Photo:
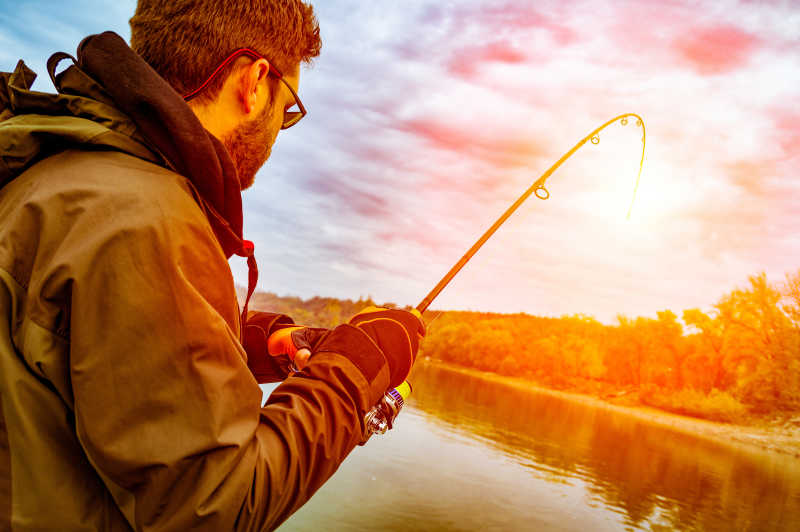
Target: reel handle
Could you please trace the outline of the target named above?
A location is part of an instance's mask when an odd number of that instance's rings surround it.
[[[410,396],[412,389],[411,385],[408,381],[404,381],[401,385],[386,392],[379,402],[365,415],[364,420],[365,432],[361,445],[365,444],[373,434],[383,434],[388,430],[392,428],[394,421],[402,408],[406,399]]]

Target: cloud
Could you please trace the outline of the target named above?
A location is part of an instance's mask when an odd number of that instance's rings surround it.
[[[281,133],[270,160],[245,196],[246,235],[256,242],[263,289],[309,297],[316,294],[349,297],[372,294],[376,299],[414,304],[535,177],[599,122],[626,111],[641,113],[649,129],[640,193],[631,221],[623,221],[642,146],[636,129],[608,128],[598,146],[586,144],[548,183],[553,199],[523,205],[433,306],[495,310],[524,310],[544,314],[585,312],[610,322],[618,311],[631,315],[707,305],[754,273],[796,270],[800,261],[797,233],[800,115],[793,104],[800,99],[800,59],[797,50],[800,9],[791,2],[755,3],[672,0],[663,2],[466,0],[455,3],[416,0],[397,4],[333,0],[316,4],[324,42],[322,54],[301,76],[300,94],[310,113],[296,128]],[[40,65],[53,50],[73,51],[82,35],[110,27],[125,32],[134,7],[131,0],[110,11],[95,1],[74,7],[40,0],[21,7],[6,1],[0,15],[0,59],[10,69],[18,56],[39,57]],[[234,264],[236,280],[246,283],[246,269]]]
[[[767,161],[742,160],[722,164],[730,183],[741,189],[742,195],[744,200],[760,203],[768,199],[771,191],[768,186],[767,177],[775,174],[771,164]]]
[[[775,126],[775,136],[779,145],[786,157],[797,157],[800,146],[800,112],[795,108],[779,108],[769,111]]]
[[[538,3],[535,8],[527,3],[517,2],[506,2],[502,4],[491,4],[480,2],[464,2],[456,5],[428,7],[420,11],[411,25],[416,31],[413,37],[396,43],[394,50],[402,59],[435,62],[443,65],[448,74],[477,82],[483,75],[484,67],[492,63],[518,64],[526,62],[540,64],[548,59],[548,53],[555,49],[579,43],[582,34],[567,25],[566,9],[558,3]],[[435,31],[420,32],[420,28],[436,28]]]
[[[490,62],[495,62],[513,64],[523,63],[527,58],[526,54],[522,50],[515,48],[509,41],[496,41],[481,45],[464,48],[456,51],[448,64],[448,73],[466,78],[472,78],[475,74],[481,63]]]
[[[681,61],[701,75],[713,75],[725,73],[746,67],[750,60],[761,44],[761,39],[738,28],[728,25],[721,25],[703,28],[691,28],[675,40],[673,45]]]
[[[567,23],[570,19],[568,15],[569,6],[552,2],[539,2],[535,8],[530,3],[510,2],[501,3],[481,4],[463,10],[456,8],[459,14],[456,18],[456,25],[465,26],[469,24],[477,24],[488,33],[497,33],[505,31],[512,33],[533,30],[539,30],[548,34],[556,44],[562,46],[572,44],[579,40],[579,33],[569,27]],[[553,15],[546,15],[545,12]]]
[[[542,154],[543,150],[534,142],[522,139],[517,135],[507,133],[505,138],[496,129],[482,123],[470,128],[460,127],[455,123],[448,123],[423,117],[419,117],[395,124],[396,128],[424,140],[427,145],[434,149],[456,153],[477,163],[482,162],[497,168],[518,167],[529,163],[532,158]]]
[[[379,194],[372,193],[357,185],[357,180],[351,175],[341,175],[330,172],[321,172],[308,180],[306,189],[309,193],[320,195],[326,198],[330,198],[359,215],[370,218],[381,218],[387,213],[387,200]]]
[[[680,1],[660,6],[611,4],[594,10],[590,18],[579,5],[565,12],[528,4],[467,2],[456,7],[438,5],[406,12],[385,11],[397,31],[375,44],[388,61],[370,64],[367,75],[375,86],[356,81],[372,115],[368,134],[345,130],[335,118],[330,127],[338,132],[337,150],[359,161],[348,178],[369,183],[371,194],[383,189],[388,202],[380,219],[361,217],[356,209],[336,223],[365,226],[365,241],[349,250],[360,265],[368,252],[395,259],[397,277],[405,270],[412,278],[435,277],[436,266],[420,270],[412,261],[419,253],[444,270],[527,185],[536,168],[544,169],[585,132],[587,121],[609,117],[630,105],[646,117],[650,142],[640,194],[652,198],[636,208],[648,230],[638,237],[650,239],[646,254],[635,237],[610,246],[611,228],[603,228],[607,209],[596,213],[600,187],[612,174],[636,172],[624,165],[636,148],[608,130],[599,149],[582,151],[563,168],[553,186],[559,200],[525,207],[516,216],[530,220],[527,225],[510,220],[459,282],[470,294],[445,296],[442,304],[503,307],[512,303],[495,284],[501,271],[504,284],[514,284],[519,301],[537,300],[555,312],[584,311],[606,318],[620,311],[646,309],[649,296],[663,309],[683,298],[692,305],[716,299],[732,282],[731,276],[746,275],[766,243],[758,227],[770,220],[769,206],[775,199],[761,125],[766,123],[758,104],[747,102],[747,76],[727,79],[726,91],[707,79],[750,70],[763,38],[745,39],[751,32],[741,18],[710,25],[697,10]],[[668,196],[647,190],[659,181],[673,183],[680,193]],[[741,48],[737,56],[722,62],[713,55],[725,44]],[[706,172],[714,176],[699,196],[693,182]],[[391,183],[382,178],[381,165],[394,167],[398,179]],[[538,244],[548,247],[555,259],[543,260]],[[719,264],[735,262],[724,274]],[[625,299],[636,300],[623,309]]]

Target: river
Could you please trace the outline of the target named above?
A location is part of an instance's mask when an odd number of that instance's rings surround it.
[[[366,446],[356,448],[319,492],[280,528],[281,532],[331,530],[377,531],[382,530],[529,530],[582,531],[621,530],[748,530],[771,531],[800,530],[800,459],[726,445],[676,432],[620,413],[510,385],[498,379],[488,379],[429,364],[418,364],[413,375],[414,391],[392,431],[382,436],[374,436]]]

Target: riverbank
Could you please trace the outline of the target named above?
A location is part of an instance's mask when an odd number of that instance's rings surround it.
[[[524,379],[505,376],[429,359],[422,359],[417,364],[434,365],[480,378],[561,398],[565,400],[578,402],[598,408],[610,410],[681,432],[705,438],[729,446],[751,451],[768,452],[791,456],[800,459],[800,421],[775,421],[753,418],[746,424],[723,423],[679,415],[644,405],[624,404],[630,399],[623,396],[603,398],[573,391],[555,390]]]

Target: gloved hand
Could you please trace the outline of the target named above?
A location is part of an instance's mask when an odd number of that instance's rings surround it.
[[[388,363],[390,374],[390,387],[393,388],[400,385],[407,377],[416,358],[420,342],[425,334],[425,327],[419,312],[415,309],[410,312],[373,306],[365,308],[350,320],[349,324],[357,328],[367,335],[384,355]]]
[[[328,331],[324,329],[307,328],[295,325],[292,319],[285,315],[256,311],[251,311],[248,315],[242,342],[248,357],[247,364],[258,383],[276,382],[285,379],[292,371],[294,365],[299,364],[304,367],[308,359],[305,349],[310,354],[320,339]],[[296,361],[298,350],[300,360]],[[272,344],[270,349],[270,339]]]
[[[277,330],[268,337],[267,343],[268,353],[273,359],[277,366],[287,373],[293,370],[302,370],[307,364],[314,347],[319,340],[328,330],[323,328],[312,328],[300,326],[288,326]]]

